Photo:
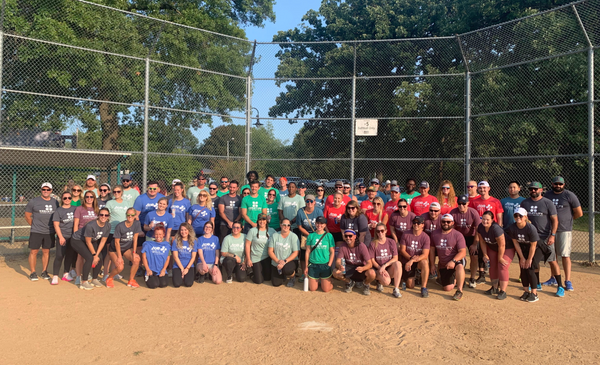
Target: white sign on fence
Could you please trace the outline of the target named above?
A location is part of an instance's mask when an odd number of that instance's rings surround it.
[[[378,119],[356,119],[355,128],[355,136],[377,136]]]

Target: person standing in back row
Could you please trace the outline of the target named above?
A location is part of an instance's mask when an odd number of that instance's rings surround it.
[[[478,192],[478,185],[476,181],[472,180],[470,180],[467,185],[467,193],[469,201],[470,202],[481,197],[479,193]]]
[[[490,188],[490,184],[486,181],[482,181],[478,183],[478,191],[481,197],[473,199],[469,198],[470,201],[469,206],[473,208],[478,211],[480,217],[482,217],[483,213],[487,211],[491,211],[494,215],[494,221],[502,227],[503,221],[503,215],[504,211],[502,205],[500,201],[489,194]]]
[[[565,289],[568,291],[574,291],[571,280],[571,262],[570,257],[572,246],[572,240],[573,220],[580,218],[583,214],[580,202],[574,193],[565,189],[565,182],[564,178],[560,176],[555,176],[552,181],[552,190],[545,192],[544,197],[552,201],[556,208],[558,220],[558,226],[555,243],[556,255],[561,257],[565,276]],[[541,285],[559,285],[556,279],[553,275],[549,280]]]
[[[241,197],[237,195],[239,184],[238,180],[232,180],[229,184],[229,194],[222,196],[219,200],[218,211],[221,218],[221,225],[219,235],[219,242],[222,244],[226,236],[232,233],[233,222],[237,222],[241,219],[240,215]]]
[[[197,197],[202,190],[209,192],[209,190],[207,186],[206,185],[206,177],[204,174],[200,173],[197,177],[197,181],[196,186],[194,186],[190,187],[187,191],[186,196],[190,201],[191,202],[195,204],[197,201]]]
[[[469,198],[468,195],[463,195],[459,197],[457,203],[459,205],[450,212],[454,220],[454,228],[464,236],[466,245],[468,249],[470,257],[470,274],[471,276],[468,284],[470,288],[476,288],[477,283],[485,283],[485,273],[483,265],[479,265],[478,238],[476,230],[481,222],[481,219],[478,213],[475,209],[468,206],[469,202]],[[476,280],[475,275],[479,270],[479,276]]]
[[[415,191],[416,187],[416,180],[412,178],[408,178],[405,183],[405,191],[401,193],[401,194],[400,198],[406,200],[409,206],[411,205],[412,199],[422,194],[418,193],[420,192]]]
[[[503,198],[501,202],[504,211],[503,218],[503,227],[507,228],[515,222],[513,216],[520,206],[520,204],[525,198],[520,196],[521,186],[519,182],[515,181],[511,181],[508,186],[508,191],[509,197]]]
[[[132,183],[131,176],[130,174],[125,174],[121,176],[121,180],[123,188],[123,200],[128,203],[128,207],[132,207],[137,197],[140,195],[138,191],[132,187]]]
[[[410,207],[411,205],[411,210],[415,215],[420,216],[428,212],[431,203],[435,202],[439,203],[436,197],[429,194],[430,186],[427,181],[422,181],[419,186],[420,196],[414,197],[411,202]]]

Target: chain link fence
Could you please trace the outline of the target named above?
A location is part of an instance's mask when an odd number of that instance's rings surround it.
[[[493,197],[504,198],[509,181],[539,181],[548,188],[553,176],[564,175],[568,188],[577,194],[587,215],[576,221],[572,256],[578,260],[594,260],[596,200],[595,136],[600,130],[594,111],[597,87],[595,48],[600,42],[600,25],[597,18],[600,0],[581,1],[510,22],[451,37],[369,41],[308,42],[253,42],[79,0],[4,0],[2,4],[1,32],[0,167],[0,243],[7,253],[22,247],[11,243],[28,237],[22,216],[26,201],[38,194],[41,182],[50,181],[58,194],[71,180],[82,185],[87,174],[97,175],[99,183],[117,184],[122,173],[130,173],[142,190],[148,180],[163,180],[167,186],[175,177],[190,185],[200,170],[217,180],[223,175],[243,182],[247,170],[257,170],[261,179],[267,174],[309,180],[309,191],[324,182],[329,194],[334,188],[324,180],[368,181],[373,178],[403,182],[408,178],[429,181],[435,195],[442,180],[452,180],[458,193],[464,193],[468,180],[489,180]],[[377,136],[357,136],[354,127],[358,118],[377,119]]]

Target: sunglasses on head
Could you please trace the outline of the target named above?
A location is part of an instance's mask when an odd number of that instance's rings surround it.
[[[63,197],[62,200],[72,200],[72,197]]]

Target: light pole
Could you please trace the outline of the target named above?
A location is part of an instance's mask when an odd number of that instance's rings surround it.
[[[230,152],[229,147],[230,142],[234,140],[234,137],[230,138],[232,139],[227,140],[227,161],[229,161]]]
[[[259,111],[256,107],[251,108],[257,112],[257,120],[255,124],[253,124],[257,127],[260,127],[264,125],[260,122],[260,118]]]

